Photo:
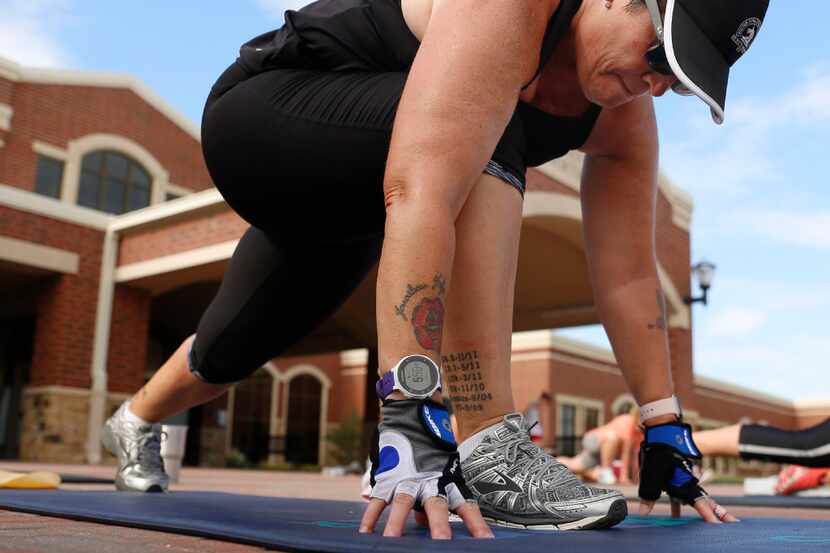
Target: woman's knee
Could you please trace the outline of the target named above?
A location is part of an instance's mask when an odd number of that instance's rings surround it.
[[[245,379],[256,371],[262,365],[246,361],[243,357],[235,359],[227,355],[217,355],[212,347],[208,346],[205,352],[201,352],[201,347],[197,348],[196,335],[193,335],[188,351],[188,369],[194,376],[206,384],[219,385],[225,385],[234,384]]]

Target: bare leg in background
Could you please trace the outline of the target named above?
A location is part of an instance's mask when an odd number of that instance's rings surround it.
[[[130,403],[130,411],[142,419],[154,423],[198,405],[205,403],[227,391],[234,384],[210,384],[198,379],[190,372],[188,362],[188,351],[195,336],[189,336],[144,386],[135,395]]]
[[[711,430],[693,432],[693,439],[704,456],[722,456],[739,457],[739,450],[738,450],[741,425],[737,424]]]

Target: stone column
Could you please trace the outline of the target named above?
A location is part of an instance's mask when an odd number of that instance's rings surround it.
[[[90,378],[98,281],[75,275],[60,276],[46,289],[39,302],[29,387],[24,391],[23,410],[23,429],[21,441],[21,459],[30,461],[72,463],[84,462],[84,445],[87,438]],[[112,412],[129,393],[135,392],[142,383],[146,365],[147,340],[150,305],[149,292],[123,286],[116,287],[109,355],[108,413]]]
[[[78,274],[57,276],[46,286],[38,301],[36,324],[29,384],[24,392],[23,407],[23,421],[20,454],[22,460],[48,462],[83,462],[89,404],[90,369],[96,304],[97,283],[89,270]]]

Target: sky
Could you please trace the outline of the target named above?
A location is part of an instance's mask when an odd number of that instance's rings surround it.
[[[827,27],[830,16],[830,3],[819,0],[773,0],[762,30],[752,48],[732,72],[724,126],[714,126],[702,101],[668,95],[656,101],[661,142],[661,168],[675,184],[691,194],[695,204],[692,226],[692,261],[708,260],[718,265],[708,307],[694,306],[694,361],[696,373],[794,400],[830,400],[830,181],[830,46]],[[158,92],[168,103],[197,123],[211,84],[235,58],[240,44],[281,24],[283,11],[304,5],[306,0],[199,0],[120,2],[100,0],[0,0],[0,55],[29,66],[83,69],[132,74]],[[565,330],[564,334],[607,346],[607,340],[600,326]]]

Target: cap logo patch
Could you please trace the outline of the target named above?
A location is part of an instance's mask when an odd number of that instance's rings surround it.
[[[741,55],[748,51],[756,36],[762,24],[762,20],[756,17],[752,17],[742,22],[735,34],[731,37],[733,42],[737,45],[737,50]]]

